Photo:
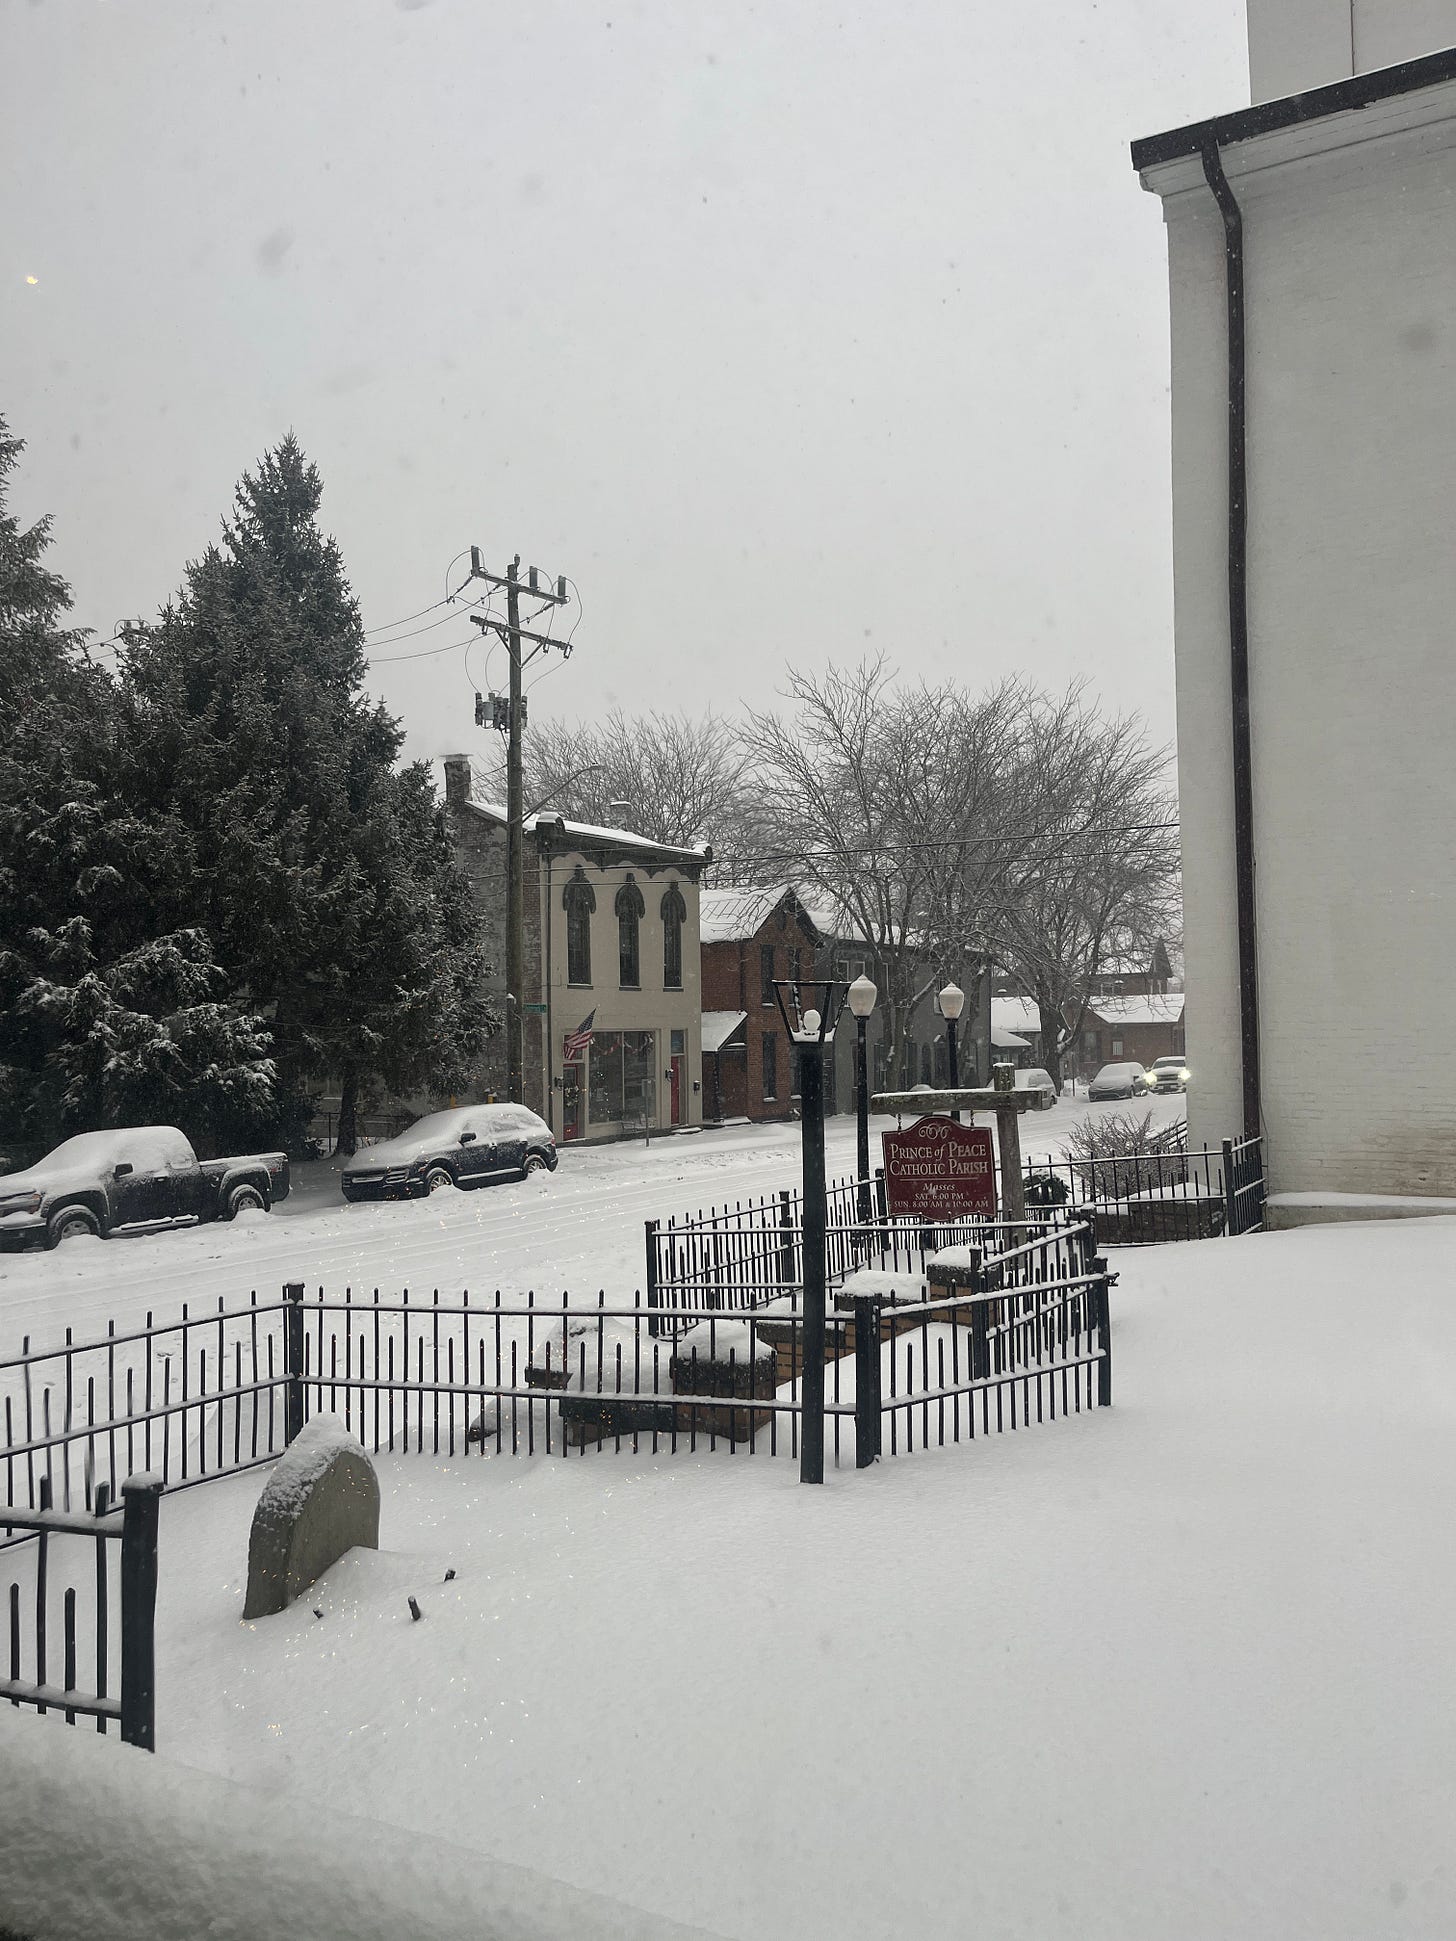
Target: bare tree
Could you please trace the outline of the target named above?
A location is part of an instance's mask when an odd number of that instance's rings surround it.
[[[889,1071],[900,1071],[910,1014],[931,980],[927,967],[927,911],[934,906],[942,856],[926,833],[937,827],[947,805],[942,718],[959,703],[953,688],[895,690],[893,671],[883,657],[846,669],[830,666],[820,677],[791,669],[787,689],[790,713],[750,713],[745,735],[755,821],[755,869],[761,880],[773,873],[793,882],[828,913],[826,919],[873,949],[881,976]]]
[[[1176,930],[1179,889],[1176,801],[1169,783],[1170,754],[1150,745],[1137,717],[1106,716],[1078,683],[1058,699],[1026,691],[1018,728],[1016,796],[1029,821],[1008,845],[1003,894],[987,926],[994,954],[1015,986],[1039,1007],[1045,1066],[1060,1086],[1062,1059],[1081,1033],[1092,981],[1109,958]]]
[[[716,854],[732,855],[742,818],[743,753],[735,729],[719,716],[653,713],[631,716],[617,708],[597,721],[574,724],[548,723],[528,730],[523,749],[527,809],[550,807],[570,819],[600,826],[626,826],[652,840],[671,844],[712,843]],[[492,779],[504,791],[504,751]]]

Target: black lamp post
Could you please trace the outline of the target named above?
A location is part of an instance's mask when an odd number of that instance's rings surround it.
[[[774,988],[781,1016],[799,1057],[802,1161],[803,1358],[801,1396],[800,1482],[822,1484],[824,1465],[824,1361],[827,1264],[826,1253],[827,1201],[825,1168],[823,1063],[826,1040],[831,1041],[839,1007],[839,986],[832,980],[775,982]],[[820,1002],[803,1006],[805,992]]]
[[[867,1022],[877,1001],[877,988],[867,975],[861,974],[848,986],[847,999],[856,1022],[857,1042],[856,1054],[858,1217],[861,1226],[868,1226],[872,1217],[870,1188],[868,1142],[868,1084],[866,1038]]]
[[[957,1022],[961,1014],[965,1000],[964,992],[952,982],[948,984],[938,993],[938,1003],[940,1011],[947,1024],[949,1064],[949,1084],[952,1089],[959,1087],[959,1077],[957,1035]],[[961,1114],[957,1111],[951,1115],[958,1123]]]

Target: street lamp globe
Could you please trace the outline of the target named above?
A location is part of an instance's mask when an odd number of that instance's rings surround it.
[[[939,991],[938,1000],[941,1015],[950,1022],[954,1022],[960,1017],[965,1001],[965,993],[952,982]]]
[[[822,1021],[820,1013],[817,1009],[811,1008],[804,1012],[802,1022],[804,1034],[817,1038],[819,1034]]]
[[[850,983],[847,993],[848,1002],[852,1013],[857,1019],[867,1019],[874,1009],[877,999],[877,987],[870,978],[862,973]]]

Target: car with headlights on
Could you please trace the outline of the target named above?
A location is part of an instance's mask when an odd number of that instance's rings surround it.
[[[1148,1070],[1147,1075],[1151,1082],[1151,1089],[1157,1093],[1186,1093],[1190,1075],[1182,1055],[1159,1057]]]
[[[1089,1084],[1088,1098],[1092,1101],[1128,1099],[1146,1094],[1153,1087],[1142,1065],[1134,1061],[1119,1061],[1103,1065]]]
[[[503,1179],[520,1179],[540,1171],[554,1171],[558,1163],[557,1147],[549,1125],[522,1104],[477,1104],[428,1114],[397,1135],[356,1152],[342,1169],[341,1187],[345,1200],[358,1201],[421,1197],[445,1187],[472,1188]]]

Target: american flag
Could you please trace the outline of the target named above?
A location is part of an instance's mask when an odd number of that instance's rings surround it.
[[[575,1031],[566,1035],[563,1042],[563,1057],[569,1061],[577,1059],[588,1049],[592,1035],[595,1013],[593,1009]]]

